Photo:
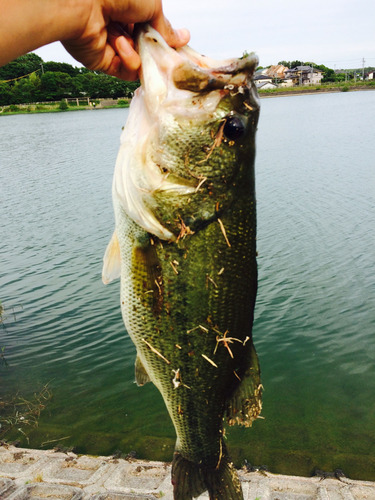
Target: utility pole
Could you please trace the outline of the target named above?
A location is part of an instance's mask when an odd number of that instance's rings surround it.
[[[363,66],[362,73],[362,78],[364,82],[364,70],[365,60],[363,57],[362,62]]]
[[[43,63],[38,63],[41,65],[42,73],[43,75],[44,73]]]

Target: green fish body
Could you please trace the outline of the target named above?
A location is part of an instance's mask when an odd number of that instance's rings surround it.
[[[147,25],[138,36],[138,48],[142,61],[141,86],[133,100],[116,165],[113,188],[116,229],[104,257],[103,282],[109,282],[121,273],[121,309],[126,328],[137,349],[136,380],[139,386],[151,380],[160,391],[176,430],[177,438],[172,468],[172,480],[175,500],[190,500],[208,489],[211,500],[239,500],[243,498],[240,484],[224,442],[223,422],[250,426],[261,410],[261,387],[259,366],[252,340],[252,325],[257,286],[255,185],[254,178],[255,134],[259,111],[257,94],[251,78],[258,62],[254,55],[219,63],[199,55],[187,47],[176,51],[168,47],[159,34]]]

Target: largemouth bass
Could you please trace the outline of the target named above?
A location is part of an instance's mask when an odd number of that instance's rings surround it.
[[[255,182],[254,178],[255,134],[259,112],[259,103],[252,76],[258,63],[255,54],[220,62],[200,55],[188,47],[172,50],[154,29],[144,26],[137,38],[138,50],[142,61],[141,84],[132,101],[115,168],[113,194],[116,228],[104,256],[103,279],[105,283],[121,275],[121,309],[126,328],[137,349],[135,376],[139,386],[151,380],[160,391],[176,430],[177,438],[172,468],[172,479],[175,500],[190,500],[208,489],[211,500],[243,500],[240,483],[224,442],[223,422],[250,426],[261,410],[261,386],[258,360],[252,341],[252,326],[257,287]]]

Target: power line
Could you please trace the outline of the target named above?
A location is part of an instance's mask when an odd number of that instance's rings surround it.
[[[13,79],[7,80],[0,80],[0,83],[5,83],[13,81],[27,77],[41,70],[39,69],[37,69],[37,70],[30,73],[26,75],[21,76]]]

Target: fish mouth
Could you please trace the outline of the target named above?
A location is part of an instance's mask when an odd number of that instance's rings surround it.
[[[221,106],[224,98],[228,96],[236,102],[230,103],[229,113],[234,113],[239,105],[239,113],[243,113],[244,107],[256,113],[259,106],[257,91],[252,78],[258,63],[258,57],[253,53],[240,58],[217,61],[201,55],[187,46],[176,49],[171,48],[157,31],[147,24],[136,27],[138,31],[135,35],[136,47],[142,62],[140,73],[141,86],[137,89],[131,104],[129,115],[121,140],[121,145],[116,164],[113,185],[114,198],[118,199],[126,214],[141,227],[161,240],[176,241],[177,235],[160,222],[158,201],[153,194],[160,193],[179,197],[194,195],[198,190],[205,176],[184,175],[189,163],[189,151],[185,151],[184,158],[176,154],[174,148],[169,139],[170,131],[181,130],[185,128],[201,129],[201,132],[207,130],[207,123],[219,123],[222,132],[228,115],[228,104]],[[183,174],[177,169],[162,168],[173,163],[184,162]]]
[[[255,53],[247,54],[242,57],[218,61],[200,54],[188,46],[176,49],[171,48],[157,31],[147,24],[139,26],[136,38],[136,47],[142,61],[140,76],[141,83],[145,93],[146,101],[150,112],[152,107],[157,108],[162,104],[167,105],[172,102],[188,100],[187,105],[191,106],[191,100],[192,94],[208,94],[213,92],[217,96],[216,103],[223,97],[229,93],[244,93],[244,89],[251,86],[251,81],[258,64],[258,58]],[[211,108],[217,107],[211,104]]]

